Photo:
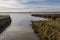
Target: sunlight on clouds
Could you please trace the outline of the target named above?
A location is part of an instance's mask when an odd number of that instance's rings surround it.
[[[8,1],[7,0],[5,1],[0,1],[0,7],[12,8],[22,8],[26,5],[20,4],[18,4],[16,0],[12,0]]]
[[[57,8],[50,8],[52,7],[48,8],[47,7],[45,8],[34,8],[28,9],[29,13],[30,11],[33,12],[53,12],[60,11],[60,6],[59,8],[55,7]],[[26,11],[27,11],[27,10],[26,9]]]
[[[57,5],[46,5],[48,4],[44,5],[45,4],[33,5],[33,4],[31,5],[27,4],[29,5],[25,4],[22,4],[26,2],[27,3],[28,2],[29,3],[30,1],[34,1],[38,2],[36,1],[42,2],[43,1],[44,2],[48,0],[0,0],[0,12],[3,11],[10,11],[15,12],[13,11],[17,12],[15,11],[20,12],[30,12],[28,11],[36,12],[41,12],[45,11],[43,12],[47,11],[45,12],[50,11],[58,11],[59,10],[60,12],[60,5],[55,6]]]
[[[35,1],[46,1],[44,0],[17,0],[20,2],[24,2]]]

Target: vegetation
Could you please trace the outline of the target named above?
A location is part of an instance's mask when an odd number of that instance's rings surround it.
[[[4,16],[0,16],[0,19],[7,18]]]
[[[34,22],[36,21],[32,22],[32,28],[33,28],[35,33],[37,33],[41,40],[60,40],[60,20],[50,20],[52,21],[48,20],[50,21],[40,21],[36,22],[38,21]]]

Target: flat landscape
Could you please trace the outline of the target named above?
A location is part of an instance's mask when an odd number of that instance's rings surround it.
[[[34,34],[34,32],[30,24],[31,22],[30,23],[31,19],[34,19],[29,15],[31,14],[10,14],[12,21],[11,25],[1,34],[0,35],[0,40],[38,40],[38,38],[36,34]]]
[[[39,36],[41,40],[60,40],[60,18],[59,18],[55,20],[42,21],[32,21],[32,28],[33,28],[35,33]]]

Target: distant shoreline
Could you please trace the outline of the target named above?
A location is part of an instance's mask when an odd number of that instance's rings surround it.
[[[17,13],[18,14],[60,14],[60,12],[0,12],[0,13],[5,14],[3,13],[13,14],[11,13],[15,14]]]
[[[0,12],[1,13],[60,13],[60,12]]]

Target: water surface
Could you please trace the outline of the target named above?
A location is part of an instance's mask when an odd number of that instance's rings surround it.
[[[7,15],[7,14],[10,15],[11,19],[12,19],[12,23],[11,24],[0,36],[0,40],[38,40],[38,38],[36,34],[34,34],[34,32],[30,24],[31,24],[31,20],[40,20],[38,19],[43,20],[43,18],[32,17],[31,14],[21,14],[17,13],[13,14],[14,13],[8,14],[8,13],[3,15]]]

